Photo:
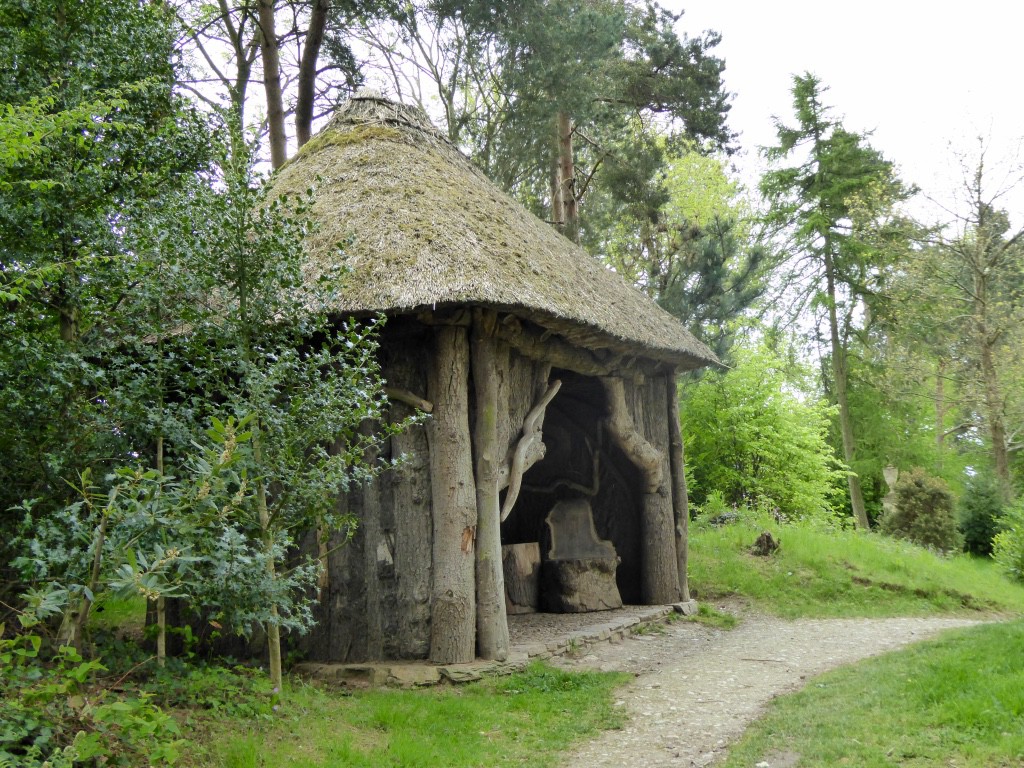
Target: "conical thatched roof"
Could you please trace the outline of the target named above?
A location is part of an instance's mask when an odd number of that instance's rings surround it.
[[[716,361],[715,355],[676,320],[594,258],[533,215],[493,184],[431,124],[421,111],[374,96],[356,96],[274,178],[276,192],[300,192],[313,185],[317,188],[313,214],[320,227],[310,243],[312,259],[333,258],[341,241],[352,273],[337,311],[345,313],[398,312],[463,305],[485,306],[509,311],[562,334],[587,339],[587,345],[695,367]]]

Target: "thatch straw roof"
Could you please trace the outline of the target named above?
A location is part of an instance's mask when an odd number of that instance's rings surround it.
[[[492,183],[431,124],[422,111],[374,96],[357,96],[340,109],[327,125],[275,176],[274,189],[280,193],[317,188],[313,214],[320,227],[310,242],[312,261],[335,257],[338,242],[346,242],[345,253],[352,273],[337,310],[342,313],[399,312],[464,305],[483,306],[509,311],[595,349],[604,348],[693,367],[717,361],[713,353],[677,321],[593,257],[534,216]]]

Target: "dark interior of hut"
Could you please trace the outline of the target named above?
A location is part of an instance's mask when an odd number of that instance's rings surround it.
[[[513,510],[501,528],[502,545],[539,542],[543,554],[550,547],[551,535],[545,520],[559,501],[583,499],[590,503],[595,531],[599,539],[610,541],[621,561],[616,572],[616,582],[623,603],[638,604],[641,600],[641,541],[640,520],[641,490],[639,472],[605,433],[604,423],[607,411],[606,397],[600,380],[565,370],[553,369],[549,378],[562,380],[562,387],[547,409],[543,426],[543,440],[546,447],[546,456],[524,474],[522,490]],[[552,605],[541,593],[540,608]]]

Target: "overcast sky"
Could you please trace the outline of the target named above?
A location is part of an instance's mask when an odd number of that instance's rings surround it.
[[[724,39],[716,51],[726,61],[725,87],[735,95],[729,122],[747,156],[739,161],[749,170],[757,147],[774,142],[773,115],[790,119],[792,75],[811,70],[829,89],[825,98],[850,131],[873,131],[872,145],[900,167],[901,176],[947,204],[960,175],[949,146],[973,153],[979,136],[984,136],[991,147],[989,156],[1005,165],[1019,154],[1017,148],[1024,131],[1024,7],[1013,0],[976,0],[958,3],[916,0],[860,0],[842,3],[826,0],[667,0],[666,6],[685,9],[681,30],[692,36],[707,28],[719,31]],[[1006,201],[1019,222],[1024,204],[1024,188]]]

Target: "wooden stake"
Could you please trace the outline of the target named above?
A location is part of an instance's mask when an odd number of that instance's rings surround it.
[[[429,372],[428,398],[435,406],[428,430],[432,495],[433,537],[433,583],[431,601],[431,626],[430,659],[436,663],[462,663],[475,659],[476,604],[475,599],[475,549],[477,510],[468,411],[469,346],[467,328],[460,326],[438,326],[435,330],[435,349]]]
[[[501,552],[498,473],[499,451],[497,434],[499,377],[506,372],[498,370],[494,333],[496,313],[479,309],[475,311],[471,348],[476,414],[473,444],[476,474],[477,526],[476,559],[477,641],[480,658],[504,661],[508,657],[510,641],[507,620]]]
[[[672,495],[675,524],[675,537],[678,572],[682,602],[689,601],[688,578],[688,494],[685,475],[685,467],[684,444],[681,429],[679,406],[679,397],[676,374],[671,374],[668,378],[668,421],[670,440],[670,456],[672,480]]]

